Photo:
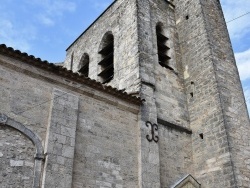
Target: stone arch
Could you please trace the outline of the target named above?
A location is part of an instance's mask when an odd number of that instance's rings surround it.
[[[156,25],[156,31],[158,31],[162,33],[162,34],[166,34],[164,32],[164,24],[162,22],[158,22]]]
[[[111,42],[109,41],[114,41],[114,37],[112,31],[107,31],[109,32],[106,32],[103,36],[99,46],[99,51],[98,49],[99,52],[106,46]]]
[[[33,188],[39,188],[40,186],[40,182],[42,167],[42,161],[44,158],[44,152],[41,140],[39,138],[36,134],[26,127],[20,123],[13,120],[9,118],[5,115],[0,113],[0,126],[3,125],[10,127],[20,132],[24,135],[31,140],[34,145],[36,149],[36,153],[34,157],[35,161],[34,168],[34,175],[33,184]]]
[[[170,65],[170,61],[171,57],[169,55],[169,51],[170,49],[167,43],[168,43],[169,38],[167,37],[166,36],[164,27],[163,23],[159,22],[156,25],[155,29],[156,35],[157,48],[158,54],[158,62],[161,66],[166,68],[167,69],[174,70],[172,66]]]
[[[74,50],[71,54],[70,61],[70,70],[73,71],[74,57]]]
[[[88,54],[86,53],[84,53],[81,58],[80,61],[78,69],[78,71],[80,74],[85,76],[86,77],[90,76],[89,75],[89,67],[90,59]]]
[[[98,62],[99,68],[99,72],[98,76],[103,84],[110,82],[113,79],[114,75],[114,37],[111,31],[109,31],[105,33],[101,41],[99,48],[99,52],[101,59],[99,63]]]

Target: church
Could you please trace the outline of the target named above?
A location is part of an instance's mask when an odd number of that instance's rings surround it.
[[[116,0],[65,50],[67,52],[63,66],[50,63],[10,47],[6,44],[0,44],[0,165],[0,187],[5,188],[246,188],[250,187],[250,123],[241,83],[226,25],[219,0]]]

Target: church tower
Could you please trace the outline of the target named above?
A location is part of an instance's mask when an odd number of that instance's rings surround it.
[[[144,101],[140,110],[138,126],[139,137],[134,141],[138,146],[138,184],[140,188],[195,187],[213,188],[250,187],[250,181],[249,163],[250,157],[249,137],[250,133],[249,120],[242,88],[221,6],[219,0],[117,0],[81,35],[69,46],[64,67],[78,73],[125,91],[130,94],[141,97]]]
[[[189,1],[181,0],[176,2],[176,22],[177,30],[181,52],[181,57],[183,72],[184,83],[186,92],[189,115],[190,127],[192,131],[192,144],[193,168],[195,177],[197,177],[204,187],[250,187],[249,179],[250,175],[248,170],[249,150],[248,144],[249,140],[246,135],[250,135],[249,118],[241,84],[233,53],[232,48],[223,14],[219,0],[195,0]]]

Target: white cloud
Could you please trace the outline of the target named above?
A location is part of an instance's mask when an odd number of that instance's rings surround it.
[[[73,12],[76,8],[76,4],[67,0],[23,0],[22,5],[21,4],[18,12],[20,15],[19,17],[16,11],[12,11],[11,7],[13,2],[12,1],[8,1],[4,4],[0,6],[0,43],[5,43],[6,45],[29,53],[32,49],[35,39],[37,39],[37,35],[41,28],[39,24],[46,26],[53,26],[57,24],[66,12]],[[34,16],[30,16],[26,20],[27,12]],[[32,10],[36,11],[34,13],[30,12]],[[17,7],[13,7],[14,9]]]
[[[37,6],[39,6],[40,9],[45,9],[47,13],[53,14],[56,15],[63,13],[65,11],[71,12],[75,10],[76,8],[76,4],[74,2],[70,2],[67,0],[35,0],[29,1],[31,0],[25,0],[26,2],[26,4]]]
[[[39,9],[39,11],[37,15],[38,20],[40,20],[40,24],[41,23],[46,26],[54,26],[57,20],[61,18],[64,14],[66,12],[74,12],[76,9],[76,3],[67,1],[68,0],[35,0],[29,1],[31,0],[26,0],[26,4],[28,4],[28,6],[33,5],[31,6],[38,7]]]
[[[223,8],[224,14],[226,21],[229,21],[242,15],[245,13],[249,12],[250,2],[249,0],[221,0],[221,1]],[[239,19],[236,20],[228,23],[227,25],[228,25],[229,32],[232,39],[240,39],[244,37],[250,30],[250,24],[249,20],[250,18],[250,14],[245,16],[244,16]]]
[[[1,27],[0,34],[0,43],[5,43],[9,46],[13,47],[22,51],[28,52],[29,51],[31,47],[30,42],[32,40],[36,37],[36,31],[34,27],[30,26],[26,26],[21,28],[17,28],[10,20],[6,19],[1,19],[0,22],[0,29]]]
[[[227,24],[230,36],[231,39],[235,49],[242,49],[246,50],[241,52],[235,53],[235,56],[240,76],[242,82],[243,80],[244,82],[245,90],[244,92],[246,99],[249,115],[250,113],[250,47],[248,42],[249,38],[250,30],[250,14],[245,14],[250,11],[249,6],[250,8],[250,1],[248,0],[221,0],[222,5],[225,18],[228,23]],[[233,20],[235,21],[230,21]]]
[[[250,49],[247,50],[243,52],[237,53],[235,53],[235,56],[237,64],[238,67],[241,80],[244,81],[250,79]]]
[[[249,114],[250,114],[250,89],[248,88],[246,89],[245,89],[244,93],[247,105]]]
[[[11,21],[7,20],[0,20],[0,28],[1,28],[0,32],[0,36],[4,38],[8,37],[8,36],[10,32],[13,28],[13,23],[12,25]]]
[[[55,23],[53,20],[45,15],[41,15],[43,14],[39,15],[38,14],[38,19],[39,19],[41,23],[47,26],[53,26]]]

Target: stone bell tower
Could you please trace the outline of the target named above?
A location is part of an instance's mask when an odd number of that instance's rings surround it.
[[[138,185],[143,188],[162,187],[202,187],[206,188],[237,187],[250,187],[249,159],[250,155],[249,139],[250,131],[249,119],[241,84],[225,21],[219,0],[132,0],[128,1],[116,0],[67,50],[65,67],[86,76],[138,96],[145,100],[140,110],[138,128]]]
[[[147,170],[150,165],[156,164],[149,173],[154,180],[142,175],[142,187],[154,186],[150,182],[157,184],[157,177],[161,187],[169,187],[186,174],[191,174],[204,187],[250,187],[249,161],[250,155],[248,144],[250,131],[249,118],[243,93],[242,88],[221,6],[219,0],[185,0],[165,1],[160,0],[154,1],[146,0],[142,1],[138,0],[138,38],[141,87],[141,95],[146,101],[142,107],[142,123],[148,120],[158,124],[158,142],[147,144],[145,138],[144,127],[141,132],[142,171]]]
[[[219,0],[192,0],[188,1],[184,0],[180,0],[176,2],[176,24],[178,32],[184,81],[187,99],[187,105],[189,113],[190,128],[192,131],[192,140],[193,166],[194,174],[202,184],[203,187],[249,187],[250,183],[249,181],[250,175],[248,167],[250,154],[248,145],[249,139],[246,135],[250,135],[250,127],[248,114],[241,84],[233,52],[226,25]]]

